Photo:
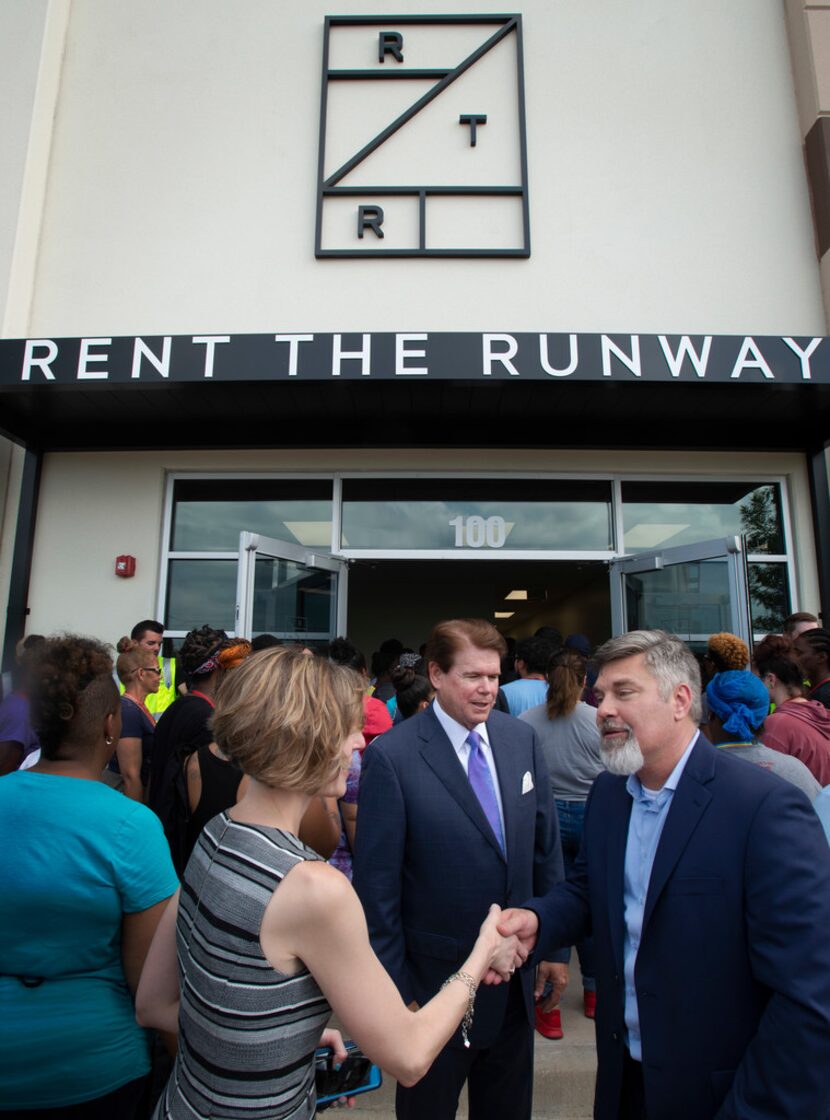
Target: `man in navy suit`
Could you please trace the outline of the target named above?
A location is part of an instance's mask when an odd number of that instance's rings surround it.
[[[372,945],[408,1003],[425,1004],[466,958],[490,904],[515,905],[529,894],[547,891],[563,874],[557,821],[548,774],[531,727],[493,709],[505,643],[500,634],[484,620],[455,620],[438,624],[427,643],[426,657],[436,698],[432,707],[401,723],[370,745],[364,754],[354,858],[354,885],[365,908]],[[467,1049],[458,1031],[421,1082],[412,1089],[397,1088],[396,1112],[400,1120],[452,1120],[462,1087],[469,1081],[470,1120],[530,1120],[532,1103],[534,979],[531,970],[521,970],[508,985],[479,988]],[[540,966],[539,988],[547,977],[561,990],[567,966],[548,962]]]
[[[597,1046],[599,1063],[594,1116],[600,1120],[742,1120],[785,1117],[826,1120],[830,1106],[830,849],[806,796],[793,785],[714,746],[698,734],[700,683],[697,663],[681,640],[662,631],[635,631],[607,642],[598,652],[597,715],[607,773],[597,777],[587,803],[582,849],[573,879],[505,916],[502,926],[545,955],[552,946],[571,944],[592,928],[597,966]]]

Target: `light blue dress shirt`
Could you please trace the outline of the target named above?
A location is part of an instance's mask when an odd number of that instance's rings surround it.
[[[813,802],[813,806],[820,820],[823,827],[829,843],[830,843],[830,786],[827,786],[818,794]]]
[[[632,1059],[643,1061],[635,980],[635,967],[641,936],[645,905],[654,859],[677,785],[699,734],[697,731],[661,790],[655,791],[644,788],[636,774],[627,778],[626,788],[633,800],[629,824],[624,867],[624,962],[626,1039]]]
[[[467,775],[470,750],[470,745],[466,742],[469,730],[445,712],[436,698],[433,702],[433,710],[435,715],[450,741],[465,772]],[[477,732],[481,740],[481,749],[492,777],[506,851],[506,835],[504,813],[498,776],[492,750],[488,738],[486,724],[482,722],[472,729]]]

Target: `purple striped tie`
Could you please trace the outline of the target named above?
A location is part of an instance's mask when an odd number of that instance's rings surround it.
[[[498,803],[491,772],[481,746],[481,736],[475,731],[469,731],[466,741],[470,748],[468,760],[468,778],[494,833],[502,852],[504,852],[504,841]]]

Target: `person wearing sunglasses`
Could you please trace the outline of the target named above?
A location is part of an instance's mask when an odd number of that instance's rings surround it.
[[[121,699],[122,731],[108,769],[122,779],[122,792],[131,799],[143,802],[148,781],[155,730],[155,720],[146,703],[147,697],[158,692],[161,671],[154,653],[141,647],[137,642],[125,637],[118,642],[119,655],[116,664],[116,671],[124,690]]]

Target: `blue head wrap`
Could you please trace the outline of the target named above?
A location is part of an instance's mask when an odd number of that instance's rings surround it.
[[[747,671],[731,670],[716,674],[705,690],[711,711],[720,718],[725,731],[742,739],[750,739],[763,722],[769,711],[770,701],[768,691],[759,678]]]

